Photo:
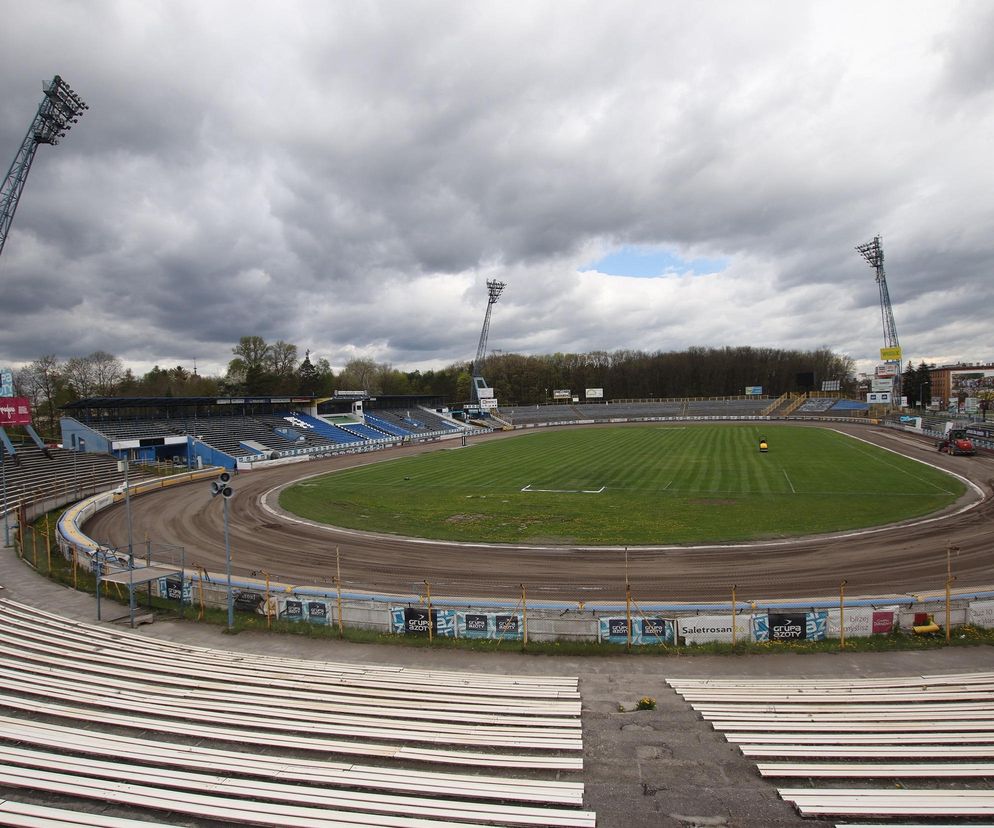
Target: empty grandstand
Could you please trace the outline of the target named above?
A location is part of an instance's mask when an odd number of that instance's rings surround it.
[[[271,397],[237,398],[196,397],[88,398],[64,406],[61,424],[64,443],[91,452],[116,455],[140,462],[166,462],[189,467],[216,465],[228,467],[297,457],[316,456],[370,448],[413,440],[438,439],[463,433],[466,427],[449,418],[439,399],[432,397],[385,397],[351,396],[345,399],[316,399],[312,397]]]

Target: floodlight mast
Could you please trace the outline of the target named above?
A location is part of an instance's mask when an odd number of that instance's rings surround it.
[[[507,283],[496,280],[488,280],[486,284],[488,291],[488,303],[477,351],[471,370],[472,402],[476,404],[480,402],[478,390],[477,379],[482,371],[490,325],[492,307],[498,300]]]
[[[57,145],[79,119],[88,107],[60,76],[56,75],[51,82],[43,85],[44,97],[0,188],[0,254],[3,249],[16,209],[37,149],[40,144]]]
[[[875,276],[879,291],[884,341],[885,348],[900,348],[899,341],[884,269],[884,254],[881,241],[881,236],[877,235],[869,242],[859,245],[855,248],[875,271]],[[898,358],[894,384],[894,394],[899,400],[901,389],[901,358]]]

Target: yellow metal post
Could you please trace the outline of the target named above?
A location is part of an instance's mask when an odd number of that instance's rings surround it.
[[[266,579],[265,600],[265,607],[267,622],[267,630],[271,630],[271,622],[272,616],[271,609],[270,578],[270,574],[268,571],[264,571]]]
[[[51,548],[49,534],[50,529],[48,512],[45,516],[45,527],[44,531],[45,539],[45,544],[47,556],[47,571],[50,576],[52,571]]]
[[[426,593],[428,613],[428,624],[429,642],[433,641],[433,624],[431,600],[430,585],[426,579],[424,582],[426,586]]]
[[[737,602],[736,597],[737,585],[733,585],[732,590],[732,604],[731,608],[732,612],[732,647],[735,648],[737,641],[737,627],[736,623],[737,611]]]
[[[521,583],[523,615],[523,635],[522,650],[526,648],[528,641],[528,627],[527,604],[526,591],[523,583]]]
[[[73,583],[74,589],[78,588],[78,559],[76,546],[72,545],[72,557],[73,579]]]
[[[840,584],[840,649],[845,649],[845,629],[844,606],[845,588],[847,583],[847,579],[843,579]]]
[[[945,585],[945,637],[947,645],[951,640],[951,586],[955,580],[955,576],[951,576],[947,578]]]
[[[342,609],[341,579],[340,568],[340,547],[336,546],[336,579],[337,599],[338,621],[339,638],[344,638],[344,631]]]
[[[632,644],[631,615],[631,594],[630,585],[626,584],[626,649],[630,652]]]
[[[630,583],[628,571],[628,550],[626,546],[625,551],[625,570],[626,592],[626,650],[630,652],[632,643],[631,622],[631,596]]]

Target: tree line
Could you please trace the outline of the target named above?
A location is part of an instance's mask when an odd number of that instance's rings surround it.
[[[388,364],[362,358],[352,359],[337,373],[325,358],[313,359],[308,349],[301,358],[298,345],[280,340],[269,344],[260,336],[244,336],[232,349],[232,357],[223,376],[204,376],[180,366],[165,368],[156,366],[143,375],[136,375],[116,356],[103,351],[61,360],[54,355],[44,355],[15,373],[16,394],[30,398],[37,423],[50,435],[58,432],[59,407],[76,400],[98,396],[186,397],[191,396],[330,396],[337,390],[363,390],[375,395],[431,395],[455,405],[469,400],[471,388],[471,362],[457,362],[438,370],[401,371]],[[568,390],[582,398],[587,388],[602,388],[604,399],[635,399],[742,395],[747,387],[759,386],[771,397],[798,388],[798,375],[813,376],[818,389],[822,380],[839,380],[844,390],[855,392],[854,361],[827,349],[808,351],[745,347],[693,347],[683,351],[651,352],[628,350],[538,355],[492,354],[484,361],[482,372],[502,405],[551,403],[555,390]]]

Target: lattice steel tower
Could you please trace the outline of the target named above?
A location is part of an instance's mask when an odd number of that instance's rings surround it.
[[[60,76],[56,75],[51,82],[43,85],[44,97],[0,188],[0,253],[2,253],[17,205],[39,144],[57,145],[88,107]]]
[[[884,269],[884,255],[880,236],[876,235],[870,242],[859,245],[855,248],[875,271],[875,277],[878,285],[885,347],[900,349],[899,341]],[[899,402],[901,390],[902,359],[899,355],[896,361],[896,368],[894,382],[894,395]]]
[[[488,291],[488,303],[477,351],[471,370],[472,382],[472,400],[475,404],[480,402],[479,388],[486,388],[485,380],[479,375],[482,371],[490,325],[492,307],[498,300],[507,283],[496,280],[488,280],[486,284]]]

